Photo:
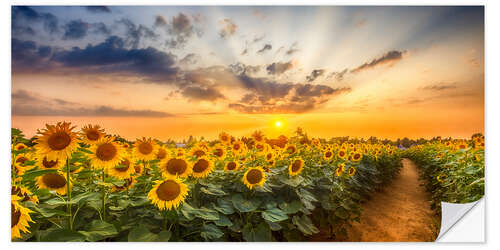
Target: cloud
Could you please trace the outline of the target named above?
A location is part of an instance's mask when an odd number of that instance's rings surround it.
[[[244,74],[248,75],[252,75],[257,73],[261,70],[261,66],[259,65],[251,66],[253,65],[246,65],[242,63],[239,62],[234,64],[229,65],[229,69],[235,74],[238,75]]]
[[[310,111],[325,103],[334,96],[344,93],[350,92],[351,88],[339,88],[335,89],[325,85],[300,84],[286,83],[279,83],[260,78],[252,78],[244,75],[239,77],[245,88],[251,92],[246,94],[236,103],[230,103],[228,107],[243,113],[302,113]]]
[[[188,54],[180,60],[179,59],[179,64],[188,66],[189,65],[193,65],[197,63],[200,58],[199,56],[193,53],[190,53]]]
[[[125,27],[125,41],[127,46],[134,48],[138,48],[140,44],[144,39],[155,40],[159,37],[159,35],[149,28],[141,24],[137,25],[131,21],[132,20],[125,18],[120,19],[116,22],[124,27]]]
[[[222,29],[219,32],[219,34],[221,38],[227,38],[233,36],[236,32],[238,28],[238,27],[234,22],[229,19],[226,18],[219,22],[222,26],[223,25]]]
[[[94,13],[111,13],[111,9],[109,7],[105,6],[85,6],[84,8],[88,11]]]
[[[91,107],[77,103],[55,98],[44,98],[31,92],[23,90],[19,90],[12,93],[12,115],[21,116],[90,116],[113,117],[168,117],[173,115],[165,112],[150,110],[139,110],[121,109],[103,105],[99,106]]]
[[[450,89],[455,89],[457,88],[456,83],[445,83],[441,82],[443,83],[437,83],[432,85],[428,85],[421,88],[421,89],[431,91],[442,91]]]
[[[270,75],[280,75],[287,71],[292,69],[295,65],[295,63],[291,61],[287,62],[277,62],[270,64],[266,67],[267,73]]]
[[[91,24],[90,29],[91,27],[92,33],[96,34],[109,35],[111,34],[111,30],[102,22],[98,22],[100,23],[95,23]]]
[[[38,12],[32,8],[27,6],[12,6],[12,35],[26,34],[35,35],[35,30],[29,25],[40,23],[42,23],[45,31],[51,34],[59,32],[58,19],[53,14],[47,13]]]
[[[206,86],[189,86],[184,88],[180,91],[182,95],[192,101],[211,101],[213,102],[218,100],[219,99],[225,99],[225,96],[216,89],[214,87]]]
[[[327,70],[322,69],[314,69],[309,76],[306,76],[306,80],[309,82],[311,82],[315,80],[319,77],[323,75],[326,71]]]
[[[299,51],[299,49],[297,47],[298,43],[296,42],[295,41],[287,51],[286,50],[286,55],[291,55]]]
[[[90,24],[81,20],[72,20],[65,25],[64,28],[63,40],[73,40],[80,39],[86,36],[87,34],[88,29],[90,28]]]
[[[385,53],[385,54],[378,58],[374,59],[370,62],[365,63],[351,70],[351,73],[358,73],[361,71],[368,69],[373,68],[379,65],[397,62],[403,58],[403,54],[407,53],[405,52],[407,51],[401,51],[393,50],[391,51]]]
[[[270,44],[265,44],[263,48],[256,52],[258,53],[262,53],[268,50],[271,50],[272,49],[272,45]]]
[[[334,77],[336,81],[341,82],[344,78],[345,74],[346,74],[350,71],[347,68],[342,71],[335,72],[331,72],[326,78],[326,79],[330,79]]]
[[[11,44],[12,72],[25,72],[23,71],[36,72],[43,71],[49,69],[52,64],[50,60],[50,56],[52,53],[51,47],[46,46],[42,46],[38,47],[34,41],[22,41],[12,37]]]

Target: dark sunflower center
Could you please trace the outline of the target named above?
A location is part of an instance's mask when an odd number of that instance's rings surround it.
[[[234,144],[233,147],[234,150],[239,150],[241,148],[240,145],[241,144]]]
[[[206,155],[204,154],[206,153],[202,150],[196,150],[193,154],[194,156],[199,157]]]
[[[144,142],[140,144],[138,148],[140,153],[145,154],[143,155],[147,155],[149,154],[153,151],[153,147],[150,143]]]
[[[356,160],[360,158],[362,156],[359,154],[355,154],[353,158]]]
[[[219,148],[220,149],[216,149],[214,153],[214,155],[218,156],[216,157],[221,157],[223,154],[223,150]]]
[[[46,168],[51,168],[55,166],[58,162],[58,160],[55,161],[51,160],[50,161],[48,160],[47,159],[45,156],[42,162],[43,166]]]
[[[256,169],[253,169],[248,172],[246,177],[248,182],[251,184],[255,184],[259,183],[262,179],[263,178],[262,173],[262,172]]]
[[[352,168],[349,169],[349,174],[353,174],[354,173],[354,169]]]
[[[256,147],[258,150],[261,150],[265,147],[261,144],[257,144]]]
[[[162,148],[162,149],[159,150],[157,154],[157,159],[161,159],[160,160],[165,158],[167,154],[166,150]]]
[[[89,140],[95,141],[99,139],[100,133],[96,130],[90,130],[86,132],[86,135]]]
[[[193,168],[193,172],[197,173],[201,173],[205,171],[209,166],[209,162],[208,161],[204,159],[200,159],[194,164]]]
[[[234,170],[236,167],[236,163],[234,162],[229,162],[227,166],[227,169],[230,170]]]
[[[339,154],[342,158],[345,154],[345,152],[344,151],[340,151]]]
[[[66,184],[66,179],[62,176],[58,174],[54,173],[47,173],[49,174],[45,174],[42,178],[43,183],[48,187],[52,189],[56,189],[64,187]]]
[[[48,139],[48,143],[49,147],[53,150],[60,150],[64,149],[69,145],[71,141],[71,136],[64,132],[57,132],[49,137]]]
[[[227,141],[228,139],[228,137],[224,135],[220,138],[224,141]]]
[[[25,162],[29,160],[25,157],[21,157],[17,159],[16,162],[17,163],[21,163],[19,164],[24,165]]]
[[[295,148],[293,147],[288,147],[287,150],[288,151],[291,153],[295,153]]]
[[[21,150],[25,148],[25,146],[24,145],[20,145],[17,147],[19,151],[20,150]]]
[[[296,172],[300,169],[301,165],[301,161],[299,160],[295,160],[292,165],[292,172]]]
[[[15,207],[12,203],[11,205],[11,217],[12,215],[11,222],[11,228],[12,228],[17,225],[20,219],[21,215],[20,209],[16,211]]]
[[[182,174],[186,171],[187,167],[187,164],[184,160],[180,159],[172,159],[168,161],[166,165],[166,168],[169,173],[173,175]]]
[[[134,168],[136,173],[139,174],[141,171],[141,167],[139,165],[135,165]]]
[[[461,146],[460,144],[460,149],[465,149],[466,147],[466,145],[462,144]]]
[[[267,160],[271,160],[272,158],[272,154],[267,154],[267,158],[266,156]]]
[[[170,201],[175,199],[180,195],[181,189],[179,184],[174,181],[171,180],[167,180],[158,186],[156,192],[159,198],[160,199],[164,201]]]
[[[114,168],[118,171],[121,172],[125,172],[129,169],[130,165],[130,161],[127,159],[123,160],[120,164],[120,167],[118,168]]]
[[[117,152],[117,150],[115,146],[111,143],[105,143],[103,144],[98,146],[97,150],[96,151],[96,155],[100,160],[104,161],[108,161],[112,159],[116,156]]]
[[[325,153],[325,155],[328,159],[329,158],[332,156],[332,152],[329,151]]]

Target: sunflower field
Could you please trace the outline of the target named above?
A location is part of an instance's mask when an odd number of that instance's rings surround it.
[[[439,140],[425,144],[414,146],[403,153],[403,156],[408,158],[415,162],[421,169],[421,176],[425,181],[427,191],[432,194],[432,200],[431,207],[441,213],[441,201],[452,203],[466,203],[476,201],[484,196],[485,172],[484,135],[476,134],[469,140],[450,140],[443,141]]]
[[[304,241],[322,232],[335,240],[341,238],[350,224],[358,220],[362,212],[360,206],[373,192],[392,180],[401,168],[401,150],[394,146],[377,143],[353,143],[298,136],[269,139],[258,130],[249,137],[236,138],[221,132],[217,141],[194,140],[184,145],[163,142],[149,138],[139,138],[132,143],[118,136],[109,135],[98,125],[89,125],[77,130],[70,123],[62,122],[44,127],[31,141],[25,138],[21,131],[12,128],[11,200],[12,216],[11,229],[13,241]],[[477,160],[467,151],[460,154],[465,162],[472,164]],[[440,149],[438,145],[429,145],[422,152]],[[444,151],[443,160],[453,156],[448,151]],[[451,170],[445,172],[451,177]]]

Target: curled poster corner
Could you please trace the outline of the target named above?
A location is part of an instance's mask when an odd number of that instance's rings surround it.
[[[460,204],[444,202],[441,202],[441,208],[442,212],[440,233],[436,239],[436,241],[440,241],[441,237],[444,235],[463,217],[479,202],[484,198],[482,198],[474,202]]]

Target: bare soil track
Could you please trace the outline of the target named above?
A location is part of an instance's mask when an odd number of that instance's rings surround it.
[[[413,162],[407,159],[402,159],[403,167],[399,175],[387,186],[380,191],[375,193],[370,200],[362,205],[362,214],[360,219],[360,223],[354,222],[351,228],[347,229],[347,238],[341,241],[372,242],[378,241],[387,242],[395,241],[398,242],[427,241],[434,241],[439,233],[440,218],[431,210],[429,204],[430,198],[430,194],[426,192],[419,179],[417,167]]]

